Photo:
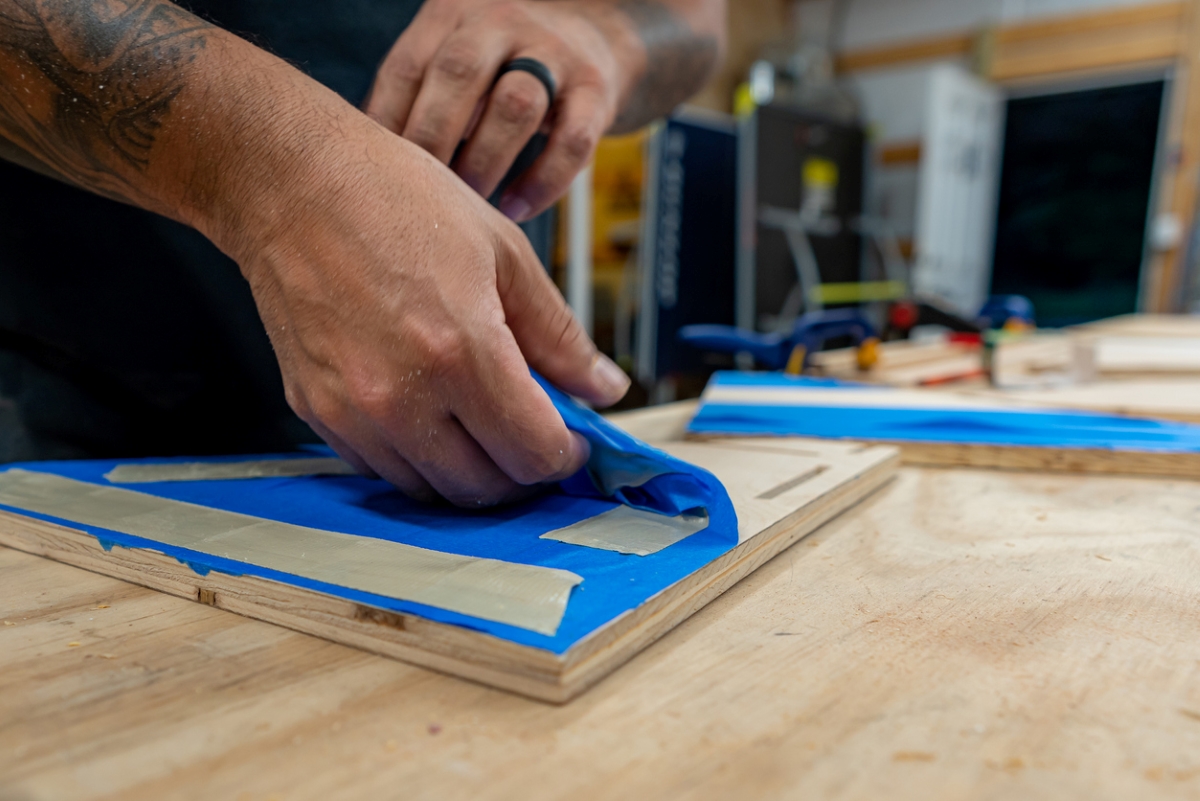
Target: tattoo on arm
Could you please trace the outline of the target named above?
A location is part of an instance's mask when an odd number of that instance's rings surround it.
[[[614,131],[633,130],[667,113],[703,87],[717,61],[718,45],[716,37],[697,34],[667,6],[656,0],[624,0],[617,7],[633,21],[645,46],[647,57],[646,71],[613,126]]]
[[[165,0],[0,0],[0,137],[11,143],[0,154],[18,149],[61,178],[110,197],[137,202],[141,197],[136,178],[150,166],[161,127],[186,83],[186,68],[204,47],[212,26]]]

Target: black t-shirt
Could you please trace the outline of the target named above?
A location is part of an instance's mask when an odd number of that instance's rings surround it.
[[[279,370],[249,290],[236,265],[197,232],[169,220],[86,193],[0,161],[0,397],[0,460],[270,451],[318,439],[286,406]],[[421,0],[194,0],[191,10],[279,55],[359,106],[378,64],[416,13]]]

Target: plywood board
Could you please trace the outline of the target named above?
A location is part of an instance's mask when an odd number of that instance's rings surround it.
[[[895,444],[902,448],[904,461],[913,464],[988,467],[1033,470],[1134,474],[1200,478],[1200,426],[1006,402],[960,393],[849,385],[770,374],[718,373],[704,392],[696,415],[687,431],[700,441],[723,436],[807,435]]]
[[[1105,319],[1073,327],[1068,331],[1085,334],[1129,336],[1164,337],[1200,337],[1200,316],[1194,315],[1166,314],[1128,314]]]
[[[896,480],[757,571],[592,690],[565,707],[542,704],[0,546],[0,797],[8,801],[174,801],[178,799],[340,801],[404,797],[405,801],[515,801],[663,799],[895,799],[899,801],[1188,799],[1200,795],[1200,510],[1197,482],[953,469],[903,468]]]
[[[412,614],[391,611],[263,578],[211,572],[202,576],[175,559],[150,549],[117,547],[107,552],[95,536],[66,526],[10,512],[0,512],[0,544],[6,545],[223,609],[544,700],[564,702],[592,685],[776,554],[875,490],[893,475],[899,458],[892,448],[791,439],[765,445],[759,441],[714,443],[658,442],[662,449],[711,471],[727,485],[740,520],[737,546],[559,654]],[[664,428],[680,430],[679,409],[675,418],[664,419]]]
[[[1078,359],[1079,350],[1085,350],[1096,375],[1106,378],[1123,377],[1136,378],[1158,376],[1200,376],[1200,336],[1165,336],[1093,334],[1078,334],[1071,338],[1071,349],[1042,355],[1030,362],[1030,370],[1035,373],[1058,370],[1069,370],[1073,359]]]
[[[1200,316],[1170,315],[1125,315],[1061,330],[1040,330],[1025,337],[1009,340],[998,346],[995,362],[999,383],[1018,383],[1048,371],[1070,371],[1079,344],[1096,348],[1096,371],[1104,377],[1139,377],[1155,373],[1172,375],[1200,374]],[[982,366],[980,346],[934,339],[918,341],[904,340],[882,343],[878,364],[869,371],[858,371],[855,349],[847,348],[813,354],[814,374],[844,379],[898,386],[916,386],[926,381],[966,374]]]
[[[945,341],[898,341],[881,344],[879,364],[871,371],[858,371],[853,349],[841,349],[815,354],[816,374],[846,380],[899,387],[914,387],[930,384],[940,392],[963,393],[1005,404],[1071,408],[1195,423],[1200,421],[1200,317],[1176,315],[1126,315],[1054,332],[1042,332],[1000,345],[995,361],[998,387],[976,373],[981,364],[979,348]],[[1091,378],[1083,381],[1072,363],[1081,346],[1092,348],[1094,369]]]
[[[1083,409],[1136,417],[1144,417],[1200,424],[1200,378],[1165,378],[1156,377],[1134,380],[1120,380],[1106,379],[1090,383],[1041,388],[1035,387],[998,390],[985,388],[960,390],[967,394],[985,397],[998,403],[1042,406],[1050,408]]]

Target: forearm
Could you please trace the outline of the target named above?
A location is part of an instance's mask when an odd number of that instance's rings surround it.
[[[610,132],[619,133],[634,130],[667,113],[701,89],[714,71],[724,54],[726,39],[725,0],[618,0],[614,5],[626,30],[627,56],[634,65],[633,79],[625,90],[620,110]]]
[[[163,0],[0,0],[0,139],[0,156],[103,195],[143,207],[189,224],[218,240],[242,209],[252,202],[252,187],[272,182],[268,171],[286,156],[287,138],[281,133],[302,114],[304,93],[322,95],[321,88],[284,63],[240,39]],[[319,97],[320,102],[336,104],[336,98]]]

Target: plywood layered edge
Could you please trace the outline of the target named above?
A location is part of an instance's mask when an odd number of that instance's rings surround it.
[[[213,572],[202,576],[173,558],[151,550],[102,547],[97,538],[83,531],[0,510],[0,544],[197,602],[430,669],[552,703],[564,703],[589,688],[770,559],[878,489],[894,475],[899,463],[899,454],[877,448],[881,457],[855,477],[746,541],[714,561],[588,636],[562,656],[456,626],[435,622],[415,615],[388,611],[266,579]]]
[[[1050,472],[1081,473],[1200,479],[1200,453],[1128,451],[978,444],[871,440],[869,444],[891,446],[899,449],[902,464],[932,467],[967,467]],[[728,437],[746,438],[746,432],[726,435],[705,432],[701,434],[688,433],[688,439],[697,442],[717,440]],[[860,440],[831,437],[830,440],[847,442]],[[761,438],[771,438],[764,433]]]

